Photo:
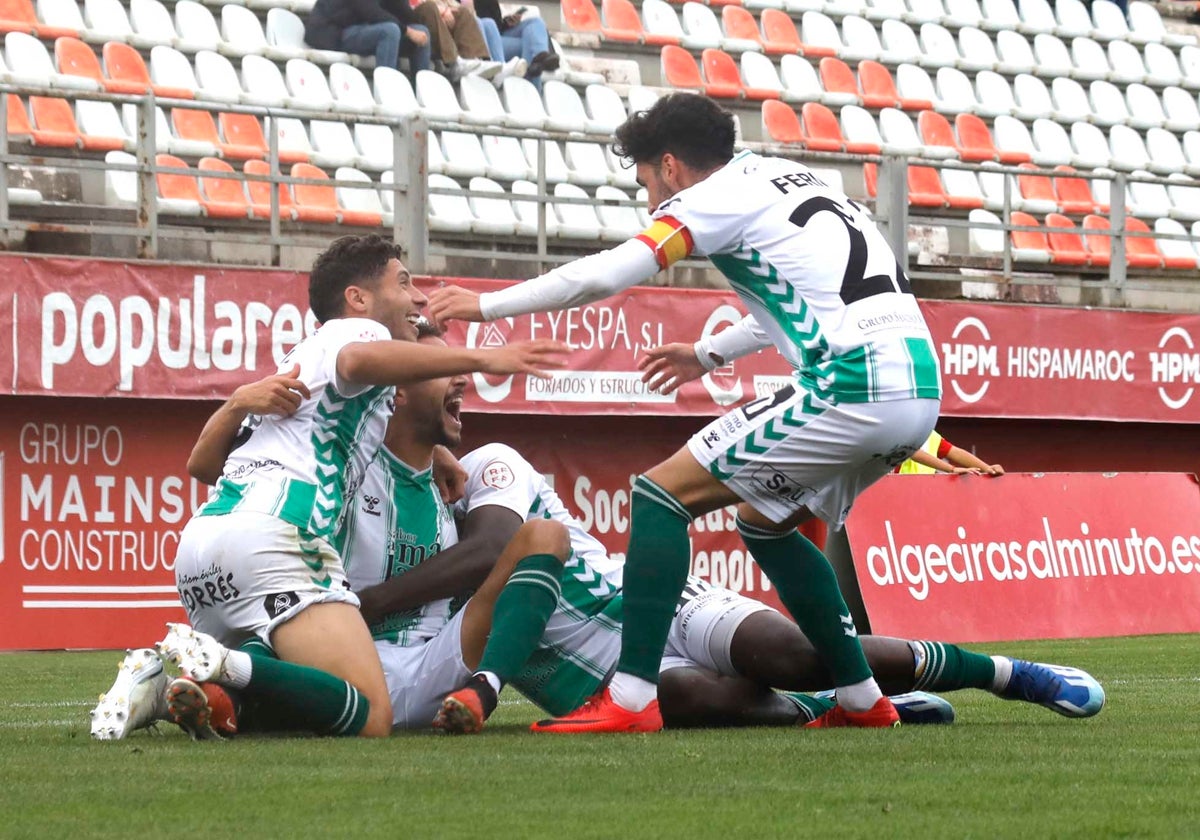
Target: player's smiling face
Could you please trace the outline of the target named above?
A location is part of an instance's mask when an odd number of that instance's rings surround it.
[[[413,284],[411,275],[399,260],[392,258],[387,264],[371,293],[367,316],[378,321],[388,327],[394,339],[412,341],[417,339],[416,323],[421,319],[421,310],[427,302],[426,296]]]
[[[417,438],[427,446],[443,445],[452,449],[460,445],[462,432],[461,411],[468,378],[460,375],[418,382],[397,391],[396,415],[397,421],[408,424]],[[420,343],[441,346],[447,346],[441,338],[426,337],[420,339]]]

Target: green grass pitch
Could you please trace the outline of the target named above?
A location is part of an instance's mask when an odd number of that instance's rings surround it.
[[[758,837],[1190,837],[1200,833],[1200,637],[1159,637],[989,645],[986,650],[1085,667],[1106,686],[1108,705],[1098,717],[1082,722],[976,691],[951,693],[959,721],[951,727],[907,727],[893,731],[740,730],[581,737],[533,736],[525,728],[538,712],[510,691],[482,736],[452,738],[430,733],[402,734],[385,741],[258,738],[195,745],[175,730],[136,733],[124,742],[97,743],[88,738],[87,711],[112,680],[120,653],[0,654],[0,837],[238,838],[347,836],[511,838]]]

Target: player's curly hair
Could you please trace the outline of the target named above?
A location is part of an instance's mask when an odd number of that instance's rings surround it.
[[[669,152],[689,166],[698,169],[707,169],[723,165],[732,157],[735,138],[735,125],[733,115],[707,97],[689,93],[675,93],[660,99],[648,110],[635,113],[616,130],[613,150],[616,155],[634,164],[657,161],[665,153]]]
[[[342,316],[344,308],[344,291],[351,285],[371,285],[378,281],[391,258],[402,259],[402,251],[399,245],[376,234],[363,236],[351,235],[338,238],[324,251],[317,256],[310,271],[309,286],[309,304],[318,322],[322,323]]]

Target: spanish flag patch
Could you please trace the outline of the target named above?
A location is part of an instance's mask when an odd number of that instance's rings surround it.
[[[649,227],[636,237],[650,248],[654,253],[660,269],[664,270],[676,262],[687,257],[692,251],[694,243],[690,231],[680,221],[670,216],[664,216],[653,221]]]

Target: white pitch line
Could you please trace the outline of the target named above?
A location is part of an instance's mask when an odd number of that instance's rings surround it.
[[[85,721],[81,718],[72,718],[70,719],[64,719],[44,721],[16,722],[0,722],[0,728],[9,729],[38,728],[56,726],[65,726],[81,724]]]
[[[49,708],[72,707],[84,707],[92,705],[92,701],[82,700],[77,701],[35,702],[20,702],[3,704],[5,708]]]

